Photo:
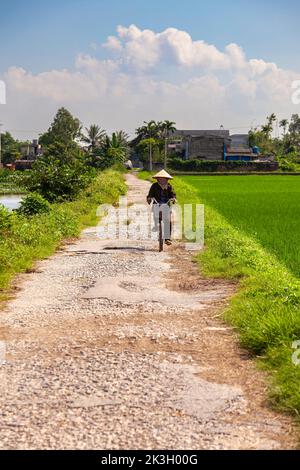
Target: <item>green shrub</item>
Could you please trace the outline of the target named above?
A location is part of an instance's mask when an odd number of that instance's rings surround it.
[[[283,158],[279,160],[279,166],[280,170],[290,172],[295,172],[300,171],[300,165],[286,158]]]
[[[9,229],[10,229],[11,225],[11,215],[9,211],[1,204],[0,205],[0,237],[6,234]]]
[[[10,177],[11,171],[8,171],[10,170],[4,168],[0,168],[0,181],[6,180],[6,179]]]
[[[274,163],[262,162],[259,163],[250,161],[221,161],[216,160],[214,161],[193,159],[195,160],[183,160],[179,158],[174,158],[169,161],[169,168],[175,170],[185,172],[210,172],[253,171],[274,171],[278,169],[278,163]]]
[[[40,195],[35,193],[31,193],[26,196],[22,201],[20,206],[17,211],[20,215],[30,216],[38,214],[46,213],[50,212],[51,207],[48,201],[45,199]]]
[[[87,167],[80,158],[68,163],[55,158],[48,157],[39,159],[35,163],[30,177],[27,182],[27,188],[33,192],[37,192],[50,202],[60,202],[73,199],[77,197],[82,189],[86,187],[94,174],[92,170]]]

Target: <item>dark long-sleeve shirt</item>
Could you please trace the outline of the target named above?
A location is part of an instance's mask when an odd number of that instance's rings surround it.
[[[168,182],[168,185],[166,189],[164,189],[160,186],[158,182],[152,184],[147,197],[148,204],[152,198],[155,198],[158,203],[166,203],[171,199],[175,199],[176,195],[174,190],[172,186]]]

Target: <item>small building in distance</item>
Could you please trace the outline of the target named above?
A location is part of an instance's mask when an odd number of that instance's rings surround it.
[[[42,155],[42,148],[37,139],[35,139],[30,143],[26,143],[22,144],[20,149],[21,155],[21,159],[24,160],[34,160],[41,155]]]
[[[230,134],[228,130],[221,129],[219,130],[177,130],[174,134],[175,150],[181,152],[183,158],[187,160],[195,159],[216,160],[224,160],[224,153],[226,149],[230,144]],[[174,145],[173,141],[171,141],[169,147]]]
[[[14,162],[14,166],[16,170],[22,170],[31,169],[33,164],[37,158],[43,154],[41,145],[39,144],[37,139],[34,139],[30,144],[30,142],[22,144],[20,148],[21,158],[19,159]]]
[[[250,147],[249,140],[249,134],[234,134],[230,136],[230,144],[226,151],[226,155],[225,159],[228,161],[253,161],[258,159],[259,153],[259,149]]]
[[[176,153],[180,157],[186,160],[190,160],[199,159],[211,161],[272,161],[272,156],[262,156],[258,147],[250,147],[248,134],[230,134],[229,130],[221,129],[217,130],[175,130],[173,138],[170,139],[168,147],[170,152]]]

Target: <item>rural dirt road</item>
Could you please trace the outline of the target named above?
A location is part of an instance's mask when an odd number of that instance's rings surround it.
[[[290,420],[268,409],[266,401],[266,384],[264,375],[257,371],[247,353],[239,349],[235,332],[220,320],[222,311],[235,289],[234,284],[223,281],[202,279],[191,255],[178,244],[159,255],[156,242],[144,249],[141,242],[127,243],[99,240],[94,227],[84,231],[80,239],[64,247],[49,259],[39,262],[33,272],[20,275],[16,281],[19,287],[15,296],[0,313],[0,340],[6,343],[6,362],[0,365],[0,449],[277,449],[294,448],[295,438]],[[129,188],[128,199],[133,202],[144,201],[149,184],[130,175],[126,177]]]

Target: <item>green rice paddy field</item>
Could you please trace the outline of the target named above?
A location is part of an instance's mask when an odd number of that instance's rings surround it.
[[[180,177],[183,181],[197,189],[200,201],[214,208],[226,218],[230,224],[254,238],[266,249],[273,254],[296,276],[300,278],[300,176],[184,176]]]

